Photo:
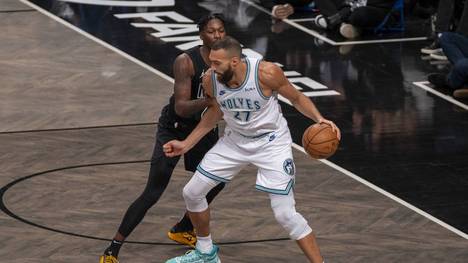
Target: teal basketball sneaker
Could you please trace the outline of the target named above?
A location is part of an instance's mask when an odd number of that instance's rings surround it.
[[[218,256],[218,252],[219,248],[215,245],[213,245],[213,249],[210,253],[204,254],[199,251],[195,249],[195,250],[188,251],[185,255],[173,258],[165,262],[168,263],[221,263],[221,261]]]

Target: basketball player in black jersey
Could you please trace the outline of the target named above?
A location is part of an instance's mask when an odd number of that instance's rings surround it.
[[[211,45],[217,40],[225,37],[224,20],[220,15],[214,14],[201,18],[198,24],[199,32],[203,45],[192,48],[179,55],[175,60],[173,67],[173,72],[175,81],[173,94],[168,105],[163,108],[158,123],[158,128],[147,184],[143,192],[130,206],[125,214],[120,226],[111,243],[100,258],[100,263],[118,263],[118,253],[124,241],[142,220],[148,210],[157,202],[167,186],[173,171],[180,157],[174,157],[170,158],[165,156],[162,146],[172,140],[184,140],[196,126],[200,120],[202,112],[209,104],[209,100],[204,98],[201,80],[204,73],[209,67],[209,61],[208,57]],[[216,128],[209,133],[190,151],[184,155],[185,167],[187,171],[195,172],[198,164],[206,153],[218,140],[218,132]],[[194,247],[196,239],[191,222],[187,213],[168,233],[169,238],[177,242]],[[224,184],[220,184],[209,193],[207,197],[209,203],[224,188]]]

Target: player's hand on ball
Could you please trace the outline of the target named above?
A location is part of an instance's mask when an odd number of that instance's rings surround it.
[[[163,145],[163,151],[167,157],[173,157],[181,155],[185,153],[186,152],[185,147],[186,149],[184,141],[172,140]]]
[[[323,123],[327,124],[331,126],[333,131],[336,132],[338,140],[341,140],[341,134],[340,129],[334,124],[335,123],[331,121],[326,119],[325,119],[322,118],[318,120],[318,123]]]

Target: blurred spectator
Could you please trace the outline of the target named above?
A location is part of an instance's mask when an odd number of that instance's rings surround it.
[[[429,18],[436,13],[439,0],[405,0],[405,7],[407,11],[415,16],[423,19],[427,19]]]
[[[447,58],[442,51],[439,41],[439,38],[442,32],[446,32],[453,31],[454,25],[458,24],[455,31],[468,37],[468,4],[466,4],[466,1],[458,0],[454,0],[452,1],[446,1],[442,2],[439,5],[436,15],[434,30],[431,37],[434,41],[429,45],[422,48],[421,51],[424,54],[428,54],[431,58],[439,60],[447,60]],[[456,23],[456,10],[463,10],[461,17],[458,23]]]
[[[340,34],[346,38],[355,38],[359,36],[364,29],[372,29],[379,25],[384,19],[387,14],[392,10],[395,0],[315,0],[316,6],[322,14],[316,17],[315,24],[319,27],[331,30],[337,29],[339,27]]]
[[[433,73],[428,76],[428,80],[438,88],[448,88],[453,90],[453,96],[457,98],[468,98],[468,37],[457,33],[448,32],[444,32],[439,39],[443,51],[447,56],[453,67],[449,74]]]
[[[274,17],[280,19],[285,19],[294,13],[294,9],[297,8],[303,8],[313,4],[314,1],[310,0],[260,0],[261,4],[265,7],[271,10],[273,18]]]

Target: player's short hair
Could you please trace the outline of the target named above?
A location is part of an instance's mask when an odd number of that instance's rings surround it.
[[[221,21],[224,26],[225,22],[223,15],[219,13],[214,13],[212,14],[206,15],[201,18],[200,19],[197,24],[197,26],[199,30],[199,32],[202,32],[206,27],[209,22],[214,19],[217,19]]]
[[[222,39],[218,40],[212,45],[211,49],[214,50],[218,50],[223,49],[227,51],[231,54],[232,57],[236,56],[240,58],[242,57],[242,50],[241,45],[237,40],[232,37],[228,36],[227,36]]]

